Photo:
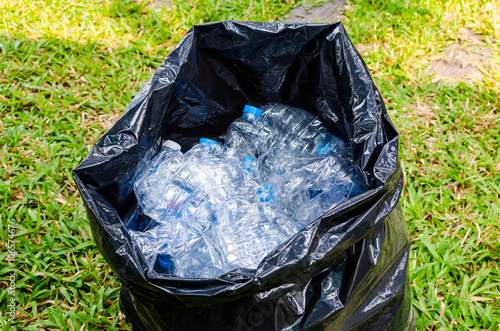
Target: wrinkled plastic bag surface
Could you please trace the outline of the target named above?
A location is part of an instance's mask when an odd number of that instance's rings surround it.
[[[398,154],[398,135],[389,118],[383,101],[362,59],[351,43],[342,24],[292,24],[225,21],[196,26],[189,31],[132,101],[121,118],[93,147],[86,159],[74,170],[73,175],[84,201],[96,244],[121,283],[120,307],[136,330],[407,330],[413,328],[415,320],[410,298],[408,275],[409,237],[399,200],[403,185],[403,175]],[[145,259],[123,226],[141,222],[132,186],[134,177],[147,154],[154,153],[162,140],[170,139],[179,143],[184,153],[202,137],[221,139],[232,121],[240,116],[245,104],[259,106],[272,101],[302,108],[318,116],[331,132],[350,144],[356,165],[368,191],[336,207],[298,233],[268,255],[255,270],[239,269],[212,279],[184,279],[174,276],[148,274]]]

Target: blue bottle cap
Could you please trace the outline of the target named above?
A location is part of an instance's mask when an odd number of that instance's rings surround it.
[[[159,254],[158,257],[158,262],[161,267],[168,270],[174,270],[174,262],[172,261],[172,257],[168,254]]]
[[[274,203],[274,201],[276,197],[275,192],[272,186],[267,183],[264,184],[264,185],[258,188],[258,194],[261,202],[262,202],[270,204]]]
[[[333,150],[333,148],[331,144],[320,144],[317,149],[316,152],[317,155],[326,155],[332,152]]]
[[[243,165],[242,165],[245,170],[250,172],[252,167],[252,164],[254,160],[254,158],[250,156],[246,156],[243,161]]]
[[[245,114],[251,114],[257,117],[261,117],[263,112],[260,108],[254,107],[249,105],[245,105],[243,112]]]
[[[213,144],[218,144],[218,142],[214,140],[207,138],[200,138],[199,142],[200,144],[204,143]]]

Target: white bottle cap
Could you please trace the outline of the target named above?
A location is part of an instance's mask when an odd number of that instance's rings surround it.
[[[175,141],[169,140],[165,140],[167,141],[163,141],[162,145],[163,147],[167,147],[173,150],[181,150],[181,146],[177,143]]]

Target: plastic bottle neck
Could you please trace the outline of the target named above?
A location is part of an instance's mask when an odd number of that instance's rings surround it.
[[[253,115],[255,114],[247,113],[243,113],[242,117],[243,119],[253,123],[254,122],[255,122],[259,121],[260,117]]]
[[[200,139],[199,143],[202,150],[202,151],[206,152],[210,154],[217,154],[217,152],[220,146],[217,141],[211,139],[205,138],[200,138]]]

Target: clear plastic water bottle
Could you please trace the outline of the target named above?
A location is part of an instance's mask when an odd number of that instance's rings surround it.
[[[253,157],[249,156],[244,158],[240,168],[240,177],[238,190],[235,190],[235,194],[232,198],[236,205],[227,204],[219,205],[218,216],[216,224],[216,230],[218,242],[218,246],[221,250],[224,256],[226,262],[225,267],[226,272],[236,268],[246,267],[250,268],[253,264],[252,253],[246,248],[249,237],[253,238],[256,234],[256,223],[259,218],[254,216],[255,212],[252,208],[256,202],[257,196],[257,190],[260,185],[258,178],[258,164]],[[246,226],[246,231],[243,227],[241,226]]]
[[[189,245],[187,250],[176,258],[176,274],[182,277],[197,278],[215,278],[228,271],[224,256],[217,243],[212,236],[205,232],[200,237],[198,240]]]
[[[312,134],[307,134],[300,138],[304,143],[301,150],[301,154],[311,155],[315,154],[320,155],[334,154],[340,158],[349,158],[349,148],[342,139],[338,137],[333,135],[324,127],[320,127],[317,131]]]
[[[146,166],[144,170],[138,175],[133,185],[138,204],[144,213],[153,219],[157,218],[164,212],[157,207],[158,200],[162,201],[159,190],[166,185],[171,178],[172,174],[175,173],[183,162],[183,155],[178,144],[169,140],[164,142],[161,150]]]
[[[255,158],[251,156],[246,156],[243,160],[241,170],[241,176],[240,178],[241,182],[238,186],[238,188],[235,193],[238,195],[234,197],[239,200],[239,206],[243,205],[254,204],[257,202],[258,196],[258,190],[262,183],[259,171],[259,161]]]
[[[298,231],[313,221],[317,219],[333,208],[348,200],[349,198],[353,196],[352,191],[354,184],[350,178],[346,177],[340,177],[335,185],[328,190],[322,192],[298,209],[292,218],[292,222]]]
[[[279,193],[272,183],[265,182],[258,190],[259,199],[257,207],[261,216],[261,221],[259,224],[260,229],[267,235],[267,241],[271,242],[273,247],[275,248],[291,237],[296,233],[290,225],[289,217],[285,214],[283,206],[280,200]]]
[[[358,194],[365,190],[361,182],[354,166],[347,158],[340,157],[336,154],[328,154],[326,155],[319,155],[311,158],[311,162],[308,166],[308,168],[314,176],[313,188],[319,192],[330,190],[333,186],[340,185],[346,181],[353,185],[353,188],[356,188],[355,193]]]
[[[269,220],[266,214],[259,208],[259,204],[269,203],[274,194],[266,184],[262,183],[259,174],[258,167],[259,163],[253,156],[246,156],[241,164],[241,179],[238,191],[233,197],[237,202],[237,208],[227,206],[226,213],[218,219],[216,231],[217,233],[219,246],[226,260],[226,271],[239,268],[255,268],[265,256],[280,243],[284,240],[278,225],[273,220]]]
[[[277,103],[270,103],[263,106],[264,112],[262,118],[263,127],[258,142],[259,149],[258,153],[261,164],[262,177],[266,178],[277,168],[290,163],[299,156],[323,155],[328,154],[336,154],[343,157],[347,157],[347,150],[343,141],[329,133],[317,117],[301,109]]]
[[[243,116],[232,122],[227,131],[225,146],[229,157],[235,156],[254,155],[257,149],[255,144],[261,132],[262,125],[261,121],[262,109],[248,105],[245,105],[243,112]]]
[[[308,167],[314,176],[314,180],[310,188],[310,195],[311,199],[296,210],[292,218],[292,222],[298,231],[305,226],[323,215],[330,210],[351,198],[366,191],[353,165],[347,160],[331,154],[323,157],[317,157],[316,161],[311,163]]]
[[[305,146],[319,134],[322,130],[326,130],[323,126],[321,122],[318,118],[307,113],[307,115],[299,116],[296,117],[293,122],[289,123],[287,142],[291,149],[301,152],[303,151]]]
[[[287,172],[282,175],[272,176],[270,180],[274,187],[278,188],[280,203],[286,215],[291,216],[296,210],[300,208],[311,199],[311,188],[313,190],[314,176],[306,167]]]
[[[282,149],[287,146],[290,139],[291,132],[296,126],[304,121],[307,116],[312,116],[311,120],[315,117],[300,109],[282,104],[278,103],[268,103],[263,108],[262,122],[263,126],[262,130],[264,133],[259,140],[258,147],[261,154],[273,148]]]
[[[255,207],[259,216],[257,223],[260,241],[256,241],[254,256],[258,263],[269,253],[293,235],[290,231],[289,221],[283,212],[282,207],[279,202],[279,198],[275,183],[263,182],[261,175],[255,175],[259,180],[260,185],[257,190],[258,198],[257,202],[252,207],[255,211]],[[258,166],[254,168],[258,171]]]
[[[276,192],[273,186],[269,183],[263,181],[260,170],[260,163],[256,158],[249,156],[244,158],[242,169],[242,182],[240,186],[240,200],[255,207],[261,204],[271,205],[277,200]]]
[[[180,145],[170,140],[164,142],[160,151],[144,168],[137,176],[134,183],[134,193],[139,200],[153,188],[157,186],[158,180],[166,178],[177,169],[182,162],[183,156]]]
[[[261,175],[264,180],[267,180],[271,174],[283,174],[285,167],[290,164],[294,163],[299,154],[285,147],[282,148],[275,145],[276,146],[272,148],[263,153],[259,158]]]
[[[256,268],[266,255],[276,248],[285,241],[291,237],[290,229],[288,220],[284,216],[279,205],[276,200],[276,196],[274,190],[268,183],[264,183],[258,190],[259,195],[259,199],[258,203],[253,205],[249,208],[240,210],[240,214],[236,218],[235,225],[236,231],[235,235],[240,239],[238,246],[243,247],[243,251],[231,252],[229,260],[233,260],[233,266],[251,268]],[[244,261],[244,263],[239,263],[239,261]]]
[[[192,155],[187,155],[188,160],[186,165],[189,173],[193,174],[193,179],[195,184],[205,195],[211,204],[225,203],[230,201],[234,195],[235,186],[240,175],[238,166],[231,158],[226,158],[223,152],[222,146],[213,140],[202,138],[200,143],[196,148]],[[194,154],[198,150],[203,152],[199,153]]]
[[[263,108],[264,113],[262,114],[263,132],[269,132],[260,139],[260,153],[264,153],[272,148],[279,149],[287,149],[293,154],[317,154],[318,149],[323,148],[323,153],[336,153],[346,156],[347,152],[345,143],[339,138],[331,134],[322,124],[319,118],[301,109],[277,103],[268,103]]]
[[[284,143],[292,150],[297,152],[302,155],[324,155],[334,153],[340,157],[347,157],[348,152],[347,147],[341,139],[331,134],[323,125],[319,118],[308,113],[304,112],[299,116],[294,117],[292,121],[288,122],[288,127],[287,136]]]
[[[216,238],[213,229],[213,220],[197,213],[188,217],[180,217],[170,220],[170,222],[162,224],[157,230],[157,232],[168,232],[171,239],[167,252],[175,263],[175,274],[182,277],[216,277],[222,272],[223,260],[222,254],[214,243]]]
[[[265,255],[269,253],[276,245],[269,241],[268,235],[264,231],[267,221],[264,221],[262,215],[254,206],[253,208],[240,209],[232,224],[228,227],[220,230],[218,233],[220,247],[227,261],[229,270],[240,268],[256,268]]]
[[[152,192],[152,194],[156,194],[156,200],[153,209],[149,211],[149,216],[156,220],[160,220],[165,217],[179,217],[188,205],[192,205],[197,206],[199,201],[203,201],[203,193],[195,186],[194,175],[190,174],[184,176],[183,167],[182,167],[170,177],[170,179],[165,185]]]
[[[177,217],[181,216],[185,208],[197,207],[204,200],[204,193],[198,187],[198,177],[195,169],[191,167],[189,163],[185,161],[174,167],[169,167],[170,163],[166,163],[165,167],[166,171],[151,173],[145,176],[143,182],[147,182],[152,184],[144,185],[140,180],[137,184],[138,189],[136,193],[140,207],[145,215],[158,222],[162,222],[163,218]]]
[[[129,231],[130,235],[137,244],[147,261],[150,271],[158,273],[171,274],[175,274],[182,277],[216,277],[222,273],[224,265],[222,253],[214,242],[214,234],[211,227],[212,225],[210,221],[199,217],[195,219],[190,219],[182,218],[172,218],[145,232]]]
[[[144,256],[148,265],[151,271],[154,267],[155,261],[158,254],[164,253],[166,254],[173,249],[174,238],[169,232],[160,230],[158,226],[148,231],[142,232],[138,231],[128,230],[131,237],[136,243],[138,247]]]

